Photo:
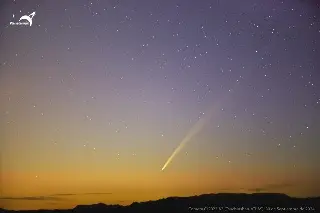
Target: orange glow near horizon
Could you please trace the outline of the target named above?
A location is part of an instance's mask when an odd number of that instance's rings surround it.
[[[7,173],[3,174],[3,186],[4,198],[17,198],[15,199],[2,199],[1,201],[4,206],[9,209],[37,209],[41,208],[50,209],[65,209],[72,208],[80,204],[91,204],[100,202],[108,204],[113,204],[128,205],[136,201],[142,201],[155,200],[172,196],[181,196],[181,197],[212,193],[254,193],[254,189],[258,188],[271,187],[263,192],[274,192],[285,193],[292,196],[312,196],[311,185],[316,183],[315,180],[308,180],[308,175],[300,180],[293,175],[288,180],[286,173],[278,174],[278,178],[275,179],[273,174],[261,171],[260,175],[252,175],[250,172],[235,168],[232,170],[221,170],[214,172],[199,171],[195,170],[193,174],[175,171],[161,172],[156,173],[140,172],[138,174],[126,172],[116,175],[112,175],[109,173],[91,173],[86,176],[80,173],[39,173],[36,178],[33,173]],[[32,197],[44,197],[43,200],[32,200]],[[310,186],[302,185],[305,181],[309,181]],[[272,188],[270,183],[274,183],[277,187]],[[285,180],[289,183],[286,187],[284,183]]]

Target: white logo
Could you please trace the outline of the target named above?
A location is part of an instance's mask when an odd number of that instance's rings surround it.
[[[32,18],[35,16],[36,12],[31,13],[30,15],[26,15],[22,16],[19,20],[19,22],[11,22],[10,21],[10,25],[28,25],[32,26]],[[20,22],[22,20],[26,20],[28,22]],[[13,17],[14,19],[14,14]]]

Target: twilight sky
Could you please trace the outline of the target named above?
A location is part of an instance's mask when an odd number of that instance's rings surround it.
[[[101,202],[108,203],[129,204],[134,201],[152,200],[170,196],[189,196],[197,194],[227,192],[279,192],[294,196],[320,196],[319,180],[320,120],[320,12],[318,1],[286,0],[244,1],[232,0],[145,0],[39,1],[12,0],[0,2],[0,182],[0,207],[11,209],[71,208],[76,205]],[[18,21],[21,16],[27,15],[36,12],[32,20],[32,26],[9,24]],[[178,150],[164,170],[160,170],[175,150]]]

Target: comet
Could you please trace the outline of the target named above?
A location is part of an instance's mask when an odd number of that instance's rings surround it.
[[[213,114],[214,110],[210,110],[208,114],[205,114],[205,116],[200,118],[192,127],[187,134],[183,139],[178,146],[171,155],[166,162],[162,168],[161,171],[165,171],[164,170],[170,163],[173,159],[181,150],[188,142],[202,130],[205,125],[211,118]]]
[[[205,114],[205,116],[200,118],[192,127],[187,134],[183,139],[178,146],[171,155],[165,163],[161,170],[162,171],[164,171],[166,168],[174,158],[189,141],[200,132],[208,121],[213,117],[215,111],[216,113],[219,105],[218,103],[217,105],[213,106],[209,109],[207,114]],[[225,102],[225,100],[229,96],[227,95],[220,99],[219,103],[223,103],[226,104]],[[231,88],[235,89],[238,83],[238,80]],[[232,90],[230,88],[229,92],[234,90]],[[223,71],[222,67],[221,70]]]

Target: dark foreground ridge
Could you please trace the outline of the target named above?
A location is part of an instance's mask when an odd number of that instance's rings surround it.
[[[44,212],[49,213],[87,213],[92,212],[103,213],[126,213],[137,212],[141,213],[146,212],[150,213],[159,212],[177,213],[192,212],[271,212],[309,212],[320,213],[320,197],[308,198],[296,198],[290,197],[284,194],[264,193],[244,194],[222,193],[217,194],[207,194],[198,196],[186,197],[171,197],[154,201],[148,201],[139,203],[135,202],[128,206],[114,205],[108,205],[101,203],[89,205],[79,205],[72,209],[68,210],[30,210],[16,211],[0,209],[1,213],[15,212],[20,213],[24,212],[29,213],[40,213]]]

